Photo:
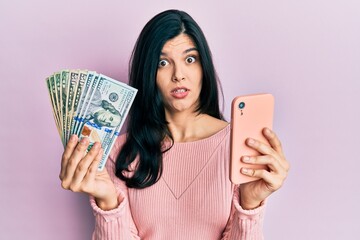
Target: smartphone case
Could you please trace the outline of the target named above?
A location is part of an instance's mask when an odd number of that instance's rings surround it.
[[[235,184],[240,184],[256,180],[257,178],[246,176],[240,172],[241,168],[266,169],[266,166],[262,165],[246,164],[241,161],[241,156],[256,156],[261,155],[257,151],[247,146],[245,142],[249,137],[260,141],[268,145],[270,145],[262,133],[263,128],[266,127],[272,129],[273,122],[274,102],[274,97],[270,94],[255,94],[235,97],[232,102],[231,115],[231,140],[230,163],[230,181]]]

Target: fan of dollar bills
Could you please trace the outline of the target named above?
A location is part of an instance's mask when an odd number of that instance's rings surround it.
[[[95,142],[100,142],[104,151],[101,161],[99,165],[99,170],[103,169],[108,156],[124,122],[129,110],[138,90],[125,84],[106,76],[93,71],[81,70],[63,70],[53,74],[46,79],[47,86],[52,106],[55,122],[64,147],[72,134],[76,134],[79,138],[88,137],[90,142],[88,151]]]

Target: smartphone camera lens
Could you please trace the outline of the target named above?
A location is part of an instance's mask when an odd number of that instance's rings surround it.
[[[243,109],[245,107],[245,103],[244,102],[240,102],[239,107],[241,109]]]

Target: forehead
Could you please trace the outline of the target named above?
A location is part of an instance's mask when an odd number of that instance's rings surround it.
[[[180,50],[184,49],[193,48],[195,47],[195,44],[193,40],[188,35],[184,34],[180,34],[174,38],[169,40],[165,43],[163,47],[162,52],[169,52],[175,50]]]

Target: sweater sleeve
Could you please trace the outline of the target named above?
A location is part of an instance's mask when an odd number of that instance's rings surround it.
[[[92,237],[93,240],[105,240],[109,239],[116,240],[131,240],[140,239],[138,232],[131,215],[130,207],[128,199],[128,190],[124,182],[119,179],[115,174],[115,160],[118,153],[122,145],[125,141],[125,136],[120,136],[115,144],[109,157],[106,164],[106,168],[109,174],[111,179],[114,183],[118,194],[118,200],[120,203],[118,207],[114,209],[107,211],[102,210],[98,207],[94,198],[90,196],[90,203],[93,210],[94,215],[95,219],[95,228]]]
[[[258,208],[251,210],[244,210],[240,205],[240,196],[239,189],[236,185],[234,188],[234,193],[232,201],[232,207],[229,219],[225,229],[223,233],[222,240],[263,240],[263,224],[266,201],[262,202]]]

